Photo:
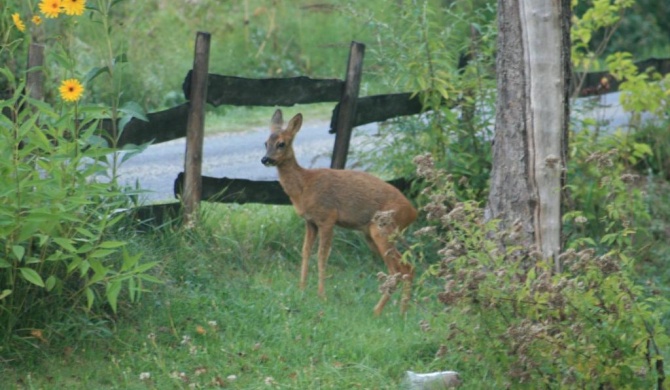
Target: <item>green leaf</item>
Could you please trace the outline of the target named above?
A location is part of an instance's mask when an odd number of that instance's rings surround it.
[[[77,252],[76,248],[72,245],[72,240],[65,238],[61,237],[57,237],[52,240],[55,242],[64,249],[68,251],[68,252],[75,253]]]
[[[52,106],[47,103],[40,100],[35,99],[31,98],[27,98],[27,102],[31,105],[38,109],[39,109],[41,115],[47,115],[47,116],[55,118],[55,117],[60,116],[54,110]]]
[[[128,288],[129,298],[131,302],[136,302],[136,298],[139,296],[138,291],[135,280],[134,278],[130,278],[129,280],[128,278]]]
[[[143,273],[154,267],[160,263],[156,261],[157,262],[150,262],[142,264],[133,269],[133,273]]]
[[[88,85],[89,83],[100,75],[104,73],[110,74],[108,65],[103,67],[95,67],[90,70],[85,76],[83,79],[83,83],[84,85]]]
[[[57,279],[54,275],[50,275],[47,279],[45,284],[47,291],[51,291],[55,287],[57,280]]]
[[[79,268],[82,263],[83,259],[76,255],[68,265],[67,268],[67,272],[68,274],[72,273],[75,269]],[[55,259],[59,261],[59,258]]]
[[[4,299],[12,293],[12,290],[8,289],[6,289],[1,292],[0,293],[0,300]]]
[[[25,248],[22,248],[24,247],[18,245],[14,245],[12,248],[13,253],[18,261],[22,261],[25,254]]]
[[[122,285],[121,281],[115,280],[107,285],[106,295],[108,302],[112,308],[113,312],[116,313],[117,311],[117,304],[118,296],[121,290]]]
[[[12,87],[16,84],[16,80],[14,74],[8,69],[4,67],[0,67],[0,73],[7,79],[8,83],[8,87]]]
[[[86,242],[77,250],[78,254],[85,254],[91,251],[95,248],[92,243],[88,242]]]
[[[159,284],[163,284],[165,282],[164,281],[152,275],[146,274],[141,274],[137,277],[148,282]]]
[[[45,287],[44,281],[43,280],[39,274],[34,270],[30,268],[19,268],[20,272],[24,279],[33,284],[41,287]]]
[[[125,103],[122,107],[119,108],[119,111],[123,113],[132,117],[135,117],[144,121],[149,121],[145,111],[142,106],[135,102],[130,101]]]
[[[116,253],[116,250],[110,249],[97,249],[90,253],[89,256],[91,258],[105,258],[112,254]]]
[[[101,280],[106,276],[109,271],[109,269],[103,265],[101,261],[97,259],[93,258],[92,258],[88,261],[89,263],[91,268],[94,272],[94,274],[95,274],[90,283],[95,283],[100,280]]]
[[[95,239],[96,237],[91,231],[82,227],[75,227],[76,231],[90,239]]]
[[[121,272],[127,271],[134,267],[138,264],[139,260],[141,257],[141,253],[134,255],[130,256],[125,248],[123,251],[123,264],[121,270]]]
[[[109,107],[104,106],[90,105],[83,105],[79,107],[79,113],[89,118],[102,119],[110,117],[110,111]]]
[[[93,290],[89,287],[88,286],[85,290],[85,292],[87,299],[87,308],[90,310],[95,300],[95,296]]]
[[[122,241],[105,241],[101,243],[100,242],[99,247],[105,249],[113,249],[121,247],[127,245],[127,243]]]
[[[81,276],[84,277],[86,276],[91,266],[88,260],[78,260],[80,261],[75,261],[72,263],[77,263],[80,273]]]
[[[0,268],[9,268],[13,265],[10,263],[6,260],[2,258],[0,258]]]
[[[31,264],[37,264],[41,262],[41,259],[37,257],[33,256],[28,256],[24,258],[24,262],[26,265]]]

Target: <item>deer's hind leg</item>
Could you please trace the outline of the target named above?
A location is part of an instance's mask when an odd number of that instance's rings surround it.
[[[388,268],[390,277],[398,273],[402,274],[403,284],[403,293],[401,303],[401,312],[405,313],[408,305],[411,298],[412,284],[414,276],[414,267],[410,264],[402,261],[402,256],[391,241],[391,236],[393,232],[389,229],[381,228],[373,223],[369,230],[369,237],[372,239]],[[380,315],[390,298],[390,292],[384,292],[374,309],[375,315]]]

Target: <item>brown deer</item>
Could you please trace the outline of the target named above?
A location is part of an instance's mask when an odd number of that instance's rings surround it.
[[[302,261],[300,286],[303,290],[306,286],[309,259],[317,233],[319,238],[318,255],[318,295],[325,299],[325,270],[332,244],[334,225],[362,231],[371,250],[382,257],[388,268],[389,276],[401,273],[404,284],[401,311],[405,312],[410,298],[414,269],[412,265],[402,261],[401,255],[391,241],[395,231],[402,231],[416,219],[417,211],[398,189],[380,179],[365,172],[346,170],[324,169],[306,169],[300,166],[296,160],[293,149],[293,141],[302,124],[302,114],[295,115],[284,130],[281,110],[276,110],[271,121],[271,133],[266,143],[266,154],[261,161],[264,165],[277,167],[281,186],[289,197],[298,215],[305,219],[306,230],[302,251]],[[374,309],[375,315],[379,315],[390,298],[390,294],[385,292]],[[372,219],[381,214],[386,215],[387,223],[375,223]]]

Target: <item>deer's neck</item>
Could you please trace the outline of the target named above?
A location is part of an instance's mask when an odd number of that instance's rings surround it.
[[[304,186],[304,178],[306,170],[299,165],[294,157],[284,161],[279,165],[277,166],[280,184],[289,197],[293,198],[301,194]]]

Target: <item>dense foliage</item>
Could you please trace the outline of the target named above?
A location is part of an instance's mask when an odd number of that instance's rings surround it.
[[[141,263],[141,253],[132,253],[126,249],[128,243],[121,232],[128,227],[126,212],[132,204],[132,191],[118,187],[116,168],[125,159],[142,150],[138,147],[128,148],[122,157],[113,147],[118,133],[113,125],[110,133],[98,131],[101,120],[117,119],[125,109],[107,106],[80,104],[98,69],[82,83],[77,77],[75,54],[67,44],[56,44],[55,55],[59,60],[54,67],[61,76],[60,86],[49,97],[33,96],[38,88],[25,82],[33,69],[17,72],[5,65],[0,68],[4,81],[6,97],[0,103],[0,174],[0,282],[0,318],[3,355],[12,359],[25,340],[44,341],[43,329],[48,325],[82,315],[98,315],[117,310],[121,301],[136,301],[144,289],[142,283],[159,281],[147,273],[156,263]],[[30,13],[17,13],[13,17],[16,29],[27,29],[24,21]],[[109,10],[93,8],[93,18],[102,21]],[[64,30],[78,15],[60,17]],[[14,45],[2,47],[2,55],[13,55]],[[36,28],[42,21],[34,18],[29,28]],[[112,80],[113,67],[104,68]]]
[[[454,177],[436,169],[431,156],[417,157],[417,173],[429,183],[425,191],[430,200],[424,208],[430,225],[416,232],[431,242],[438,240],[442,246],[438,253],[440,261],[432,266],[430,272],[444,279],[444,289],[438,297],[454,315],[454,322],[447,325],[448,344],[468,348],[461,351],[469,358],[462,365],[464,371],[478,370],[502,387],[524,384],[534,388],[541,384],[551,387],[649,388],[662,383],[665,375],[663,362],[670,343],[670,338],[662,323],[670,305],[666,297],[649,293],[637,280],[634,257],[636,253],[630,242],[636,235],[625,210],[644,205],[643,199],[603,196],[601,206],[610,212],[600,221],[609,227],[604,237],[590,237],[587,229],[575,232],[567,244],[568,248],[558,259],[563,265],[563,272],[555,273],[553,263],[544,260],[541,253],[519,243],[521,226],[514,226],[508,231],[498,231],[496,220],[485,221],[481,207],[474,201],[460,201],[454,190]],[[605,164],[614,170],[598,175],[596,182],[607,180],[609,189],[629,187],[630,181],[624,168],[615,167],[616,153],[596,154],[589,156],[573,156],[579,165]],[[566,221],[581,226],[590,222],[581,213],[574,211],[566,215]],[[630,211],[642,217],[646,212],[639,209]]]

